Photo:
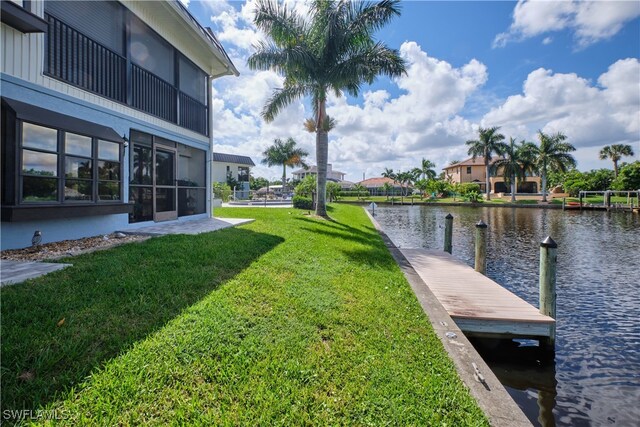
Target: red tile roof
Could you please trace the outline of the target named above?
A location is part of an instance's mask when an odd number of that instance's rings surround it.
[[[465,160],[458,163],[452,164],[444,167],[443,170],[461,166],[484,166],[484,159],[481,157],[476,157],[475,159],[471,158],[469,158]],[[493,156],[491,161],[490,164],[496,161],[502,157],[498,156]]]
[[[400,184],[389,178],[383,177],[377,177],[373,178],[369,178],[359,182],[359,184],[365,187],[373,188],[378,187],[382,187],[385,183],[389,183],[390,185],[399,187],[401,185]]]

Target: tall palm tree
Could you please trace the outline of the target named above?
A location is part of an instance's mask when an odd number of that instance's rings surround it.
[[[376,3],[316,0],[312,2],[308,16],[304,17],[277,0],[259,0],[256,7],[254,24],[270,38],[270,42],[261,42],[256,51],[247,62],[251,69],[274,70],[284,76],[283,87],[275,90],[262,111],[263,118],[270,123],[290,103],[305,96],[311,97],[313,112],[312,123],[316,135],[317,193],[316,215],[326,217],[326,181],[328,150],[328,132],[331,126],[326,113],[326,103],[329,92],[339,96],[345,91],[356,97],[363,83],[371,84],[379,74],[396,77],[406,73],[405,62],[396,51],[373,39],[373,33],[399,14],[399,0],[386,0]]]
[[[408,196],[408,191],[409,187],[413,181],[413,176],[412,172],[408,171],[406,172],[398,172],[396,175],[396,180],[401,186],[401,191],[404,196]]]
[[[431,161],[424,158],[422,160],[419,168],[415,168],[420,170],[420,174],[424,180],[428,180],[435,179],[436,175],[436,171],[433,169],[436,165],[432,162]]]
[[[384,172],[382,174],[383,177],[394,180],[395,182],[397,175],[398,174],[394,173],[393,169],[385,168]]]
[[[472,156],[474,160],[478,157],[482,157],[484,162],[485,170],[485,185],[486,199],[490,201],[490,166],[493,154],[495,153],[501,155],[506,148],[506,144],[502,142],[505,137],[497,131],[501,128],[499,127],[492,127],[490,128],[478,128],[479,139],[466,141],[466,143],[469,147],[468,154]]]
[[[511,202],[516,202],[516,191],[517,181],[522,180],[526,180],[526,173],[532,171],[534,166],[532,155],[534,144],[523,141],[518,144],[514,138],[510,138],[509,144],[506,144],[501,158],[497,160],[493,163],[492,167],[496,172],[501,169],[505,182],[509,184],[511,188]]]
[[[603,147],[599,154],[599,159],[604,160],[608,158],[611,159],[614,165],[614,176],[617,177],[618,175],[618,162],[622,156],[634,156],[633,150],[631,146],[626,144],[615,144]]]
[[[561,132],[549,135],[538,130],[538,137],[541,144],[534,149],[536,168],[541,175],[543,202],[547,202],[547,174],[554,171],[561,172],[565,172],[569,167],[573,167],[577,164],[574,158],[569,152],[575,151],[575,147],[571,144],[564,141],[568,138]]]
[[[382,185],[382,189],[384,192],[387,200],[389,200],[389,193],[393,190],[393,186],[388,182],[386,182]]]
[[[304,162],[304,158],[308,156],[308,152],[301,148],[296,147],[297,143],[294,139],[290,137],[284,142],[278,138],[274,140],[274,144],[267,148],[262,154],[264,157],[261,162],[269,167],[282,165],[283,169],[282,178],[282,191],[284,195],[286,183],[286,170],[287,166],[292,167],[301,166],[306,168],[307,164]]]

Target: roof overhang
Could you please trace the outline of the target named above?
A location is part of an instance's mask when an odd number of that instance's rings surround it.
[[[24,33],[31,33],[46,32],[48,28],[47,22],[41,18],[15,3],[11,1],[1,1],[1,11],[0,16],[1,22],[6,24]]]

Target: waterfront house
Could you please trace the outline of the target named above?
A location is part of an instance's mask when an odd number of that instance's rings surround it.
[[[202,27],[179,1],[19,1],[2,1],[1,47],[2,136],[2,249],[28,246],[36,229],[42,231],[42,243],[102,234],[159,221],[183,220],[210,216],[212,146],[214,138],[211,120],[211,80],[227,75],[238,75],[238,71],[210,29]]]
[[[317,176],[317,166],[313,165],[308,168],[302,168],[292,172],[292,174],[295,180],[301,180],[308,176]],[[332,168],[332,164],[327,164],[327,180],[330,181],[337,182],[344,181],[345,173],[338,171],[334,171]]]
[[[445,167],[444,170],[446,179],[449,179],[453,183],[474,183],[480,185],[480,192],[485,192],[486,180],[486,169],[482,158],[478,157],[474,159],[470,158],[465,160]],[[493,170],[495,168],[490,167],[490,175],[489,177],[491,193],[511,193],[510,185],[505,182],[501,169]],[[517,193],[538,193],[541,181],[539,176],[535,175],[527,174],[524,181],[517,181]],[[501,157],[494,156],[491,161],[492,164]]]
[[[373,177],[359,182],[364,188],[368,190],[371,196],[387,196],[385,195],[394,196],[398,196],[404,193],[406,194],[408,189],[413,187],[404,187],[399,183],[390,178],[382,177]],[[392,188],[389,192],[389,194],[386,193],[383,187],[387,182]]]
[[[249,179],[250,175],[250,168],[255,165],[252,159],[247,156],[236,155],[214,152],[212,166],[212,182],[221,183],[234,182],[235,194],[236,199],[246,199],[249,197],[250,185]]]

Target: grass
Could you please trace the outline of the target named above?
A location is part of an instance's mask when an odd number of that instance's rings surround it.
[[[289,209],[219,209],[217,215],[257,218],[253,224],[197,236],[169,236],[73,258],[74,266],[27,283],[2,289],[2,409],[53,409],[63,424],[132,425],[136,424],[257,425],[487,425],[487,420],[465,389],[399,268],[359,206],[338,205],[330,211],[335,221],[316,220]]]
[[[404,197],[404,199],[397,197],[387,199],[385,196],[370,196],[365,198],[349,197],[340,197],[340,202],[352,202],[367,203],[374,202],[378,203],[383,202],[391,203],[392,199],[394,203],[400,203],[402,199],[405,204],[411,204],[411,197]],[[422,199],[418,196],[413,198],[413,204],[440,203],[455,203],[472,205],[472,202],[465,202],[461,197],[453,198],[455,197],[450,197],[431,199]],[[484,200],[480,203],[473,204],[477,206],[484,204],[507,204],[511,203],[510,199],[505,199],[494,197],[488,201]],[[515,204],[537,204],[537,200],[517,200]]]
[[[583,198],[583,203],[598,204],[602,205],[604,202],[604,196],[590,196]],[[626,196],[611,196],[611,203],[620,203],[625,205],[629,202]],[[566,200],[568,202],[579,202],[580,199],[577,197],[567,197]],[[562,199],[554,199],[551,203],[558,204],[562,204]],[[634,200],[634,205],[638,202],[633,198],[631,199]]]

